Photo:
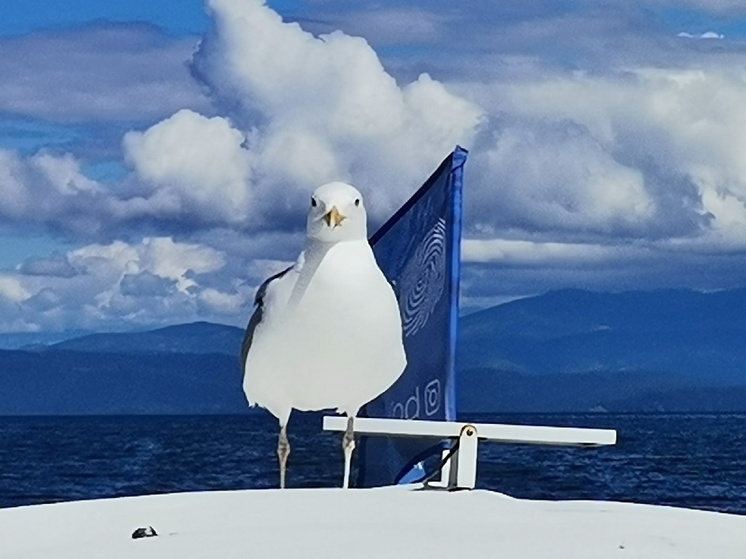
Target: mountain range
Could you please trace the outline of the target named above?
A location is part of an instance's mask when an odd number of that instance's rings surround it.
[[[562,290],[497,306],[463,317],[460,322],[458,357],[460,406],[475,411],[539,411],[556,412],[589,410],[630,411],[745,411],[746,405],[746,289],[707,293],[684,290],[637,291],[612,294],[575,290]]]
[[[464,412],[571,412],[590,411],[639,412],[746,411],[746,289],[708,293],[683,290],[613,293],[599,293],[581,290],[562,290],[511,302],[461,317],[457,358],[458,408]],[[247,413],[247,407],[241,388],[240,347],[244,332],[237,327],[199,322],[140,332],[77,335],[65,340],[0,351],[0,415],[55,414],[148,414]]]

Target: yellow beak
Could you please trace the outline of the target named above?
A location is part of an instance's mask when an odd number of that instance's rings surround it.
[[[342,215],[334,205],[331,210],[323,216],[328,226],[333,228],[341,224],[344,219],[346,219],[346,216]]]

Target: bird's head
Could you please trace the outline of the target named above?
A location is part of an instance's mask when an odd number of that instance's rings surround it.
[[[319,241],[332,242],[351,240],[361,240],[367,238],[367,217],[361,193],[351,185],[340,182],[331,182],[316,189],[310,198],[307,226],[307,232],[309,237]]]

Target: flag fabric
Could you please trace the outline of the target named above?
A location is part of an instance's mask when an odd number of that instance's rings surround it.
[[[399,302],[408,364],[400,379],[386,392],[365,406],[359,415],[364,417],[435,420],[456,420],[456,414],[454,362],[458,313],[463,172],[468,152],[457,146],[422,186],[370,239],[378,264],[394,287]],[[422,459],[440,450],[442,444],[406,438],[361,437],[358,446],[357,487],[370,487],[415,481],[425,474]]]

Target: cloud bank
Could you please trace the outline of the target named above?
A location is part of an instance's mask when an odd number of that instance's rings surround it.
[[[227,266],[227,254],[201,244],[177,242],[169,237],[148,237],[139,242],[130,244],[121,241],[88,245],[64,254],[58,253],[47,259],[30,259],[22,263],[14,270],[0,273],[0,306],[5,310],[1,327],[2,331],[33,331],[63,329],[72,325],[77,329],[99,329],[103,324],[109,329],[121,329],[202,320],[206,317],[223,322],[240,323],[249,311],[250,285],[223,283],[219,289],[214,286],[212,278]]]
[[[189,58],[196,39],[167,40],[155,27],[144,24],[107,23],[87,26],[77,30],[52,29],[21,36],[0,37],[0,75],[6,77],[0,80],[0,112],[38,118],[53,122],[78,123],[103,119],[116,121],[139,122],[160,118],[181,107],[202,108],[207,105],[196,84],[191,80],[184,62]]]
[[[263,278],[294,258],[300,248],[308,193],[322,182],[345,179],[365,192],[374,226],[391,214],[458,143],[470,149],[466,194],[465,303],[524,295],[563,285],[612,289],[676,286],[708,289],[736,286],[746,250],[746,170],[739,149],[746,141],[746,112],[741,109],[746,83],[746,51],[740,43],[706,33],[677,37],[668,24],[652,25],[629,7],[609,0],[607,13],[584,3],[575,9],[506,3],[499,22],[490,3],[476,3],[469,20],[444,4],[387,6],[334,12],[322,1],[317,7],[325,20],[289,22],[259,0],[209,0],[212,27],[187,55],[183,40],[168,42],[154,34],[87,29],[80,44],[107,46],[119,57],[131,43],[134,63],[145,63],[141,53],[160,52],[174,69],[160,86],[150,79],[158,65],[148,62],[139,75],[144,88],[124,87],[121,100],[151,124],[133,127],[120,141],[126,177],[113,183],[88,178],[84,161],[74,155],[45,150],[28,156],[8,148],[0,151],[0,227],[39,227],[78,242],[80,249],[25,261],[0,277],[0,306],[8,312],[2,329],[61,329],[79,313],[90,327],[156,324],[202,318],[242,324],[247,316],[253,289]],[[54,110],[42,95],[51,74],[21,38],[11,46],[28,58],[41,79],[26,101],[5,82],[0,83],[0,108],[54,120],[110,118],[122,112],[114,100],[95,107],[76,94],[77,71],[66,72],[68,111]],[[453,33],[468,28],[468,57],[458,50]],[[712,2],[712,13],[735,13],[735,3]],[[73,39],[65,34],[44,38],[54,44]],[[171,100],[159,87],[179,92]]]

